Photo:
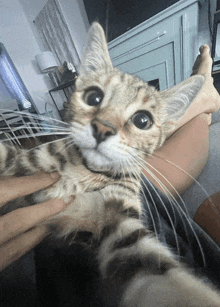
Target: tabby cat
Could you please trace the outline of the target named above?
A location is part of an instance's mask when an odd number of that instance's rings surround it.
[[[66,116],[67,123],[66,128],[68,137],[55,142],[47,143],[30,151],[1,142],[0,147],[0,163],[1,175],[29,175],[41,171],[51,172],[57,170],[61,175],[60,181],[54,186],[38,193],[34,197],[34,204],[53,198],[67,198],[71,195],[76,195],[75,200],[66,210],[47,221],[54,236],[64,239],[71,236],[73,240],[78,231],[87,231],[92,233],[103,283],[110,292],[105,294],[115,297],[118,305],[127,307],[148,306],[220,306],[220,297],[212,287],[206,285],[186,270],[167,247],[158,241],[155,235],[144,225],[142,207],[139,196],[141,185],[141,170],[145,157],[149,156],[163,144],[169,134],[173,131],[178,120],[185,112],[201,88],[204,81],[202,76],[193,76],[173,88],[159,92],[135,76],[123,73],[112,66],[103,30],[97,22],[90,27],[87,46],[76,83],[76,89],[71,98]],[[2,210],[2,215],[24,203],[17,205],[13,202],[5,205]]]

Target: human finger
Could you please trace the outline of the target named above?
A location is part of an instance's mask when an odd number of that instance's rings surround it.
[[[65,210],[68,205],[72,202],[74,198],[70,197],[67,203],[61,199],[52,199],[46,202],[32,206],[23,208],[20,208],[10,212],[0,218],[0,245],[15,237],[33,227],[43,221],[60,212],[61,211]]]
[[[43,172],[40,172],[33,175],[29,176],[20,177],[6,176],[0,178],[0,205],[2,205],[10,201],[19,197],[28,195],[35,192],[39,190],[47,187],[53,184],[59,180],[60,176],[58,172],[47,173]]]
[[[34,247],[42,240],[46,237],[48,233],[48,229],[45,225],[41,225],[33,228],[24,233],[12,240],[1,246],[0,247],[0,271],[26,253]]]

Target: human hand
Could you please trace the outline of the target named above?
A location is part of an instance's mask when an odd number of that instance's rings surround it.
[[[48,232],[46,225],[38,225],[39,223],[64,210],[70,202],[66,203],[60,199],[53,199],[43,203],[28,207],[17,209],[1,217],[0,218],[0,271],[34,247],[43,239],[47,236]],[[9,201],[30,194],[54,184],[60,179],[59,173],[55,172],[53,173],[38,173],[32,176],[20,177],[13,177],[9,176],[0,178],[0,206],[2,206]]]

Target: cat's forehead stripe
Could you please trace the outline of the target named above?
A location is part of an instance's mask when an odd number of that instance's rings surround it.
[[[111,75],[109,76],[108,76],[104,83],[104,87],[106,87],[110,84],[112,79],[112,78],[115,76]]]
[[[108,104],[110,104],[114,102],[114,101],[121,102],[125,98],[121,96],[121,94],[125,94],[127,91],[127,82],[121,82],[121,75],[119,74],[112,74],[112,75],[108,77],[105,81],[104,86],[105,94],[103,102],[101,106],[101,108],[107,107],[105,106]],[[120,96],[123,99],[121,100],[120,101]]]
[[[140,107],[147,103],[150,99],[150,95],[147,92],[146,87],[142,85],[138,85],[138,86],[134,88],[136,92],[135,95],[134,99],[129,102],[126,107],[127,108],[128,108],[133,105],[134,105],[135,108]]]
[[[149,102],[150,96],[148,93],[146,94],[145,95],[142,100],[143,105],[144,105]]]

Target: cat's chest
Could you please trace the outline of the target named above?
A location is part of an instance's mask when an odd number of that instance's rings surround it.
[[[121,187],[110,184],[99,190],[81,193],[77,195],[72,203],[68,206],[66,210],[51,218],[50,223],[55,223],[56,227],[58,226],[58,232],[56,236],[60,237],[65,237],[71,233],[75,232],[84,231],[93,233],[93,235],[99,236],[103,228],[107,224],[114,224],[122,213],[126,215],[135,214],[137,218],[141,216],[142,208],[139,195],[131,192],[131,191]],[[60,188],[56,189],[50,190],[50,197],[56,197]],[[45,195],[43,194],[37,194],[37,202],[41,202]],[[64,193],[63,198],[67,198],[67,194]],[[62,188],[60,192],[61,193],[65,192]]]
[[[82,165],[76,167],[67,169],[61,173],[61,179],[51,187],[36,194],[35,199],[36,202],[41,202],[51,198],[62,198],[67,201],[69,196],[73,195],[76,196],[73,207],[78,209],[83,212],[96,212],[98,207],[100,215],[100,208],[111,198],[122,199],[127,203],[139,199],[140,182],[129,177],[115,178],[98,173],[91,172]]]

